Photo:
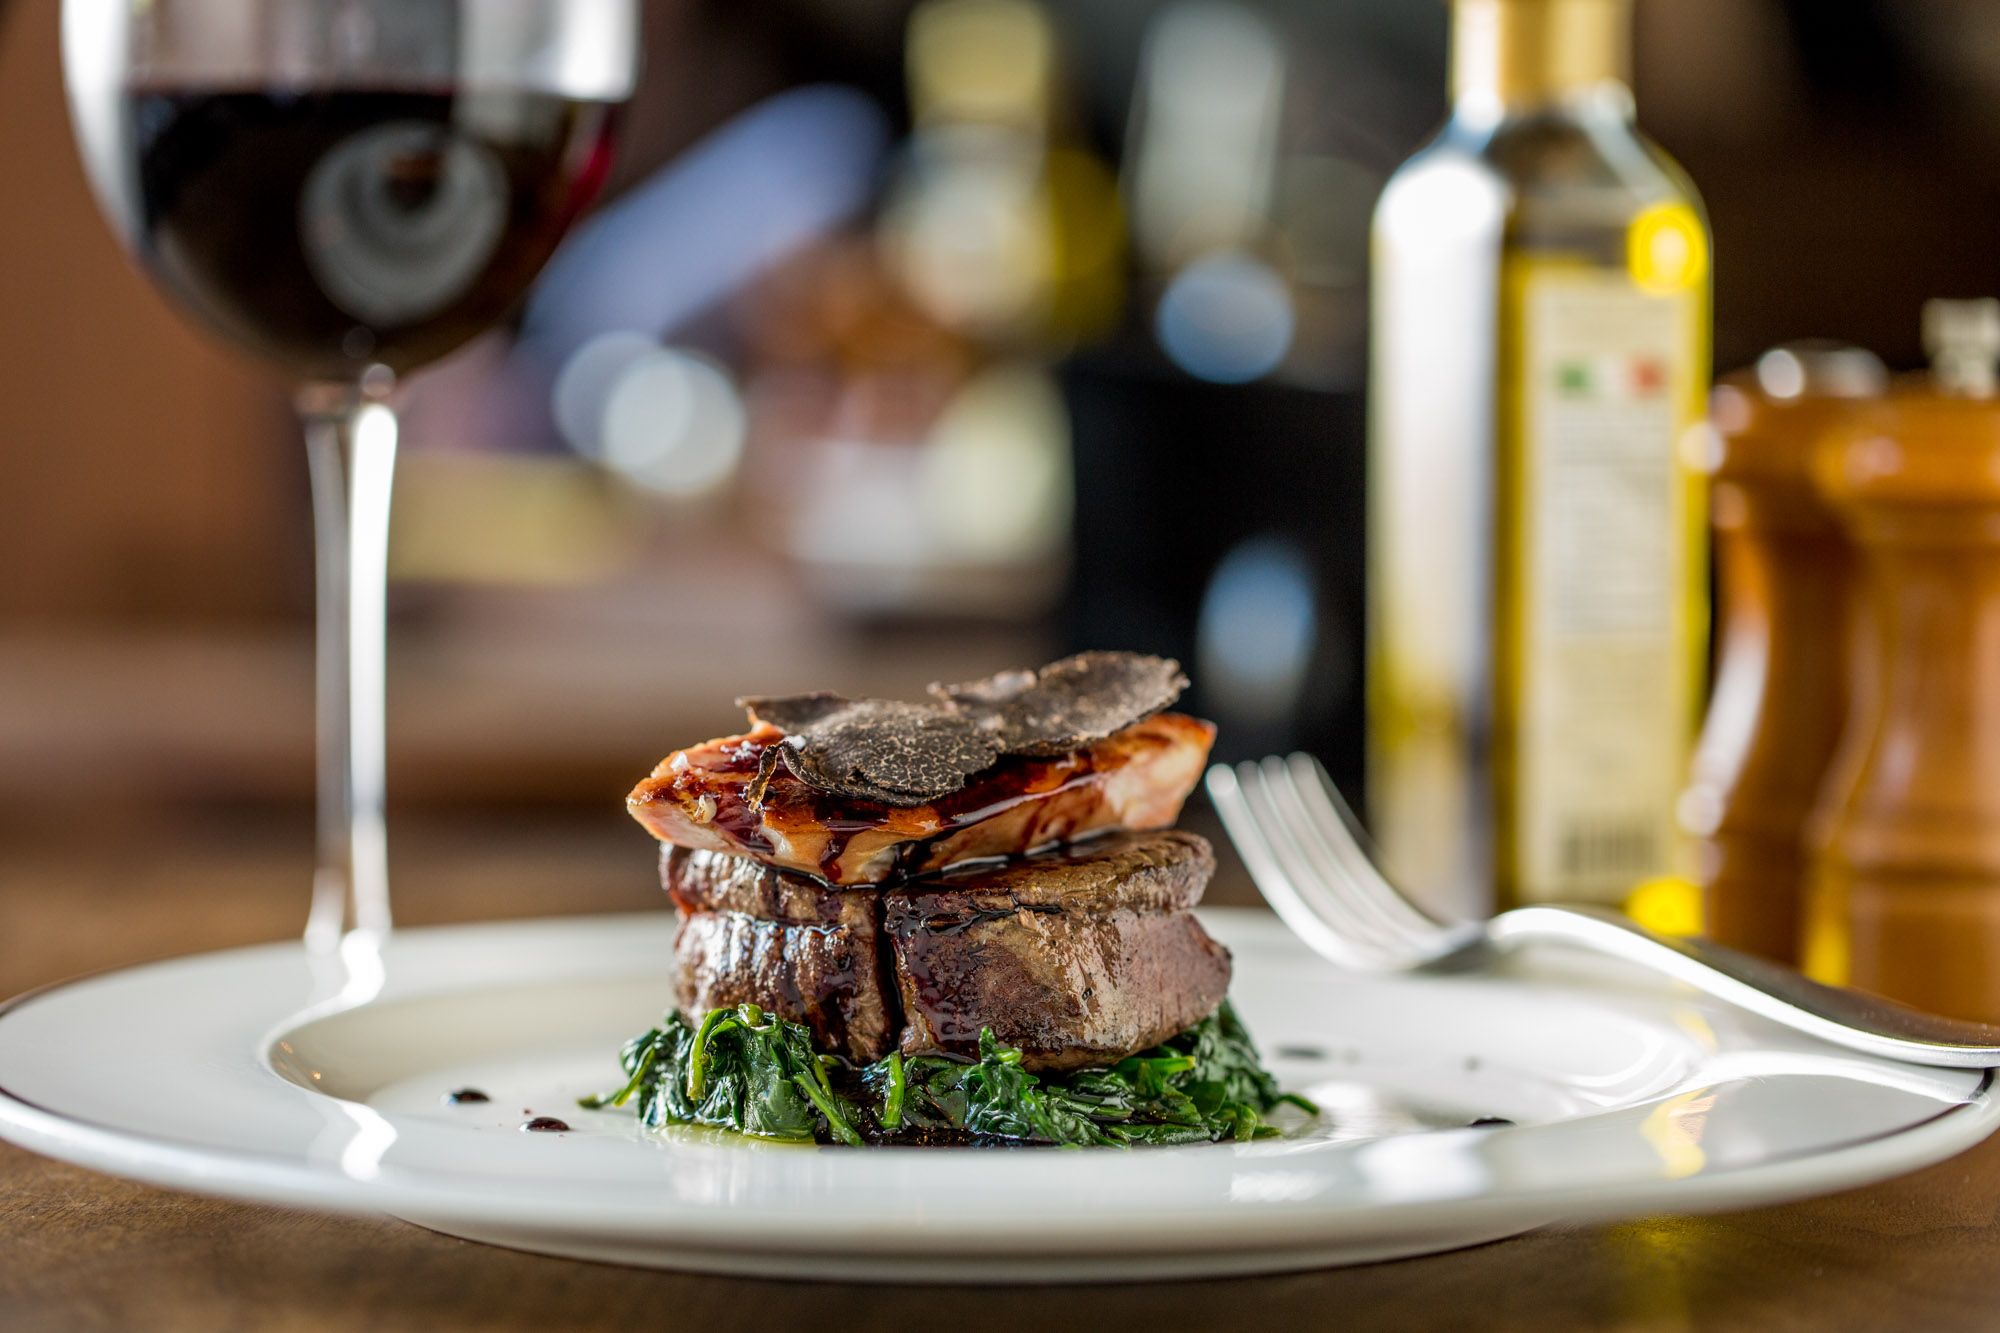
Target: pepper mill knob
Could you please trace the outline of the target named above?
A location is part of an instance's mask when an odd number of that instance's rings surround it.
[[[1976,300],[1930,299],[1923,308],[1922,323],[1924,347],[1932,360],[1934,384],[1939,392],[1959,397],[1988,398],[2000,390],[2000,299],[1988,298]]]

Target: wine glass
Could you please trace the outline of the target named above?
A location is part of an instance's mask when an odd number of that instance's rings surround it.
[[[322,952],[337,945],[347,924],[378,938],[390,925],[384,818],[384,618],[388,516],[398,426],[389,398],[398,376],[440,357],[505,317],[607,175],[615,106],[629,97],[636,77],[639,0],[64,0],[64,72],[76,137],[99,204],[138,263],[184,310],[294,376],[310,462],[317,564],[318,857],[306,943]]]

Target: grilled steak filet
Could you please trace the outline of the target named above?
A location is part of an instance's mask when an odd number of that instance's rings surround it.
[[[860,1064],[879,1059],[893,1049],[899,1034],[879,930],[879,905],[873,892],[840,889],[739,857],[666,845],[662,849],[662,880],[681,915],[673,952],[676,1003],[689,1014],[750,1002],[810,1028],[819,1050],[843,1053]]]
[[[968,858],[1008,856],[1109,828],[1154,829],[1172,825],[1205,764],[1214,726],[1184,715],[1165,713],[1146,718],[1075,751],[1049,757],[1008,757],[970,778],[963,787],[929,804],[895,806],[831,794],[811,786],[783,766],[766,762],[766,752],[786,736],[771,724],[673,753],[627,797],[628,810],[664,843],[742,856],[842,886],[880,883],[897,873],[922,874]]]
[[[1200,836],[1178,831],[1110,834],[1060,852],[942,876],[883,891],[884,917],[906,1024],[900,1045],[907,1054],[933,1050],[976,1058],[982,1028],[1022,1051],[1026,1068],[1062,1070],[1109,1064],[1184,1030],[1212,1011],[1226,995],[1231,969],[1228,952],[1209,938],[1190,912],[1214,870],[1212,850]]]
[[[674,951],[677,1000],[690,1014],[748,1001],[809,1026],[821,1047],[865,1064],[897,1048],[975,1056],[982,1027],[1020,1050],[1029,1069],[1067,1069],[1111,1063],[1189,1027],[1220,1004],[1229,983],[1230,959],[1189,914],[1214,868],[1210,847],[1194,834],[1110,833],[1055,853],[969,867],[885,890],[844,890],[735,856],[669,846],[662,857],[663,881],[683,916]]]

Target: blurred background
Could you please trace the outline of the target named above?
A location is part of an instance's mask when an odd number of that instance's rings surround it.
[[[1222,723],[1222,757],[1311,747],[1351,791],[1359,782],[1368,215],[1384,179],[1444,117],[1446,6],[1426,0],[730,0],[647,0],[646,69],[604,200],[549,268],[515,323],[410,381],[393,525],[389,785],[402,919],[652,905],[651,849],[618,800],[668,749],[736,728],[736,695],[818,688],[895,696],[1095,646],[1177,655],[1197,682],[1190,706]],[[162,913],[213,912],[215,943],[290,933],[303,918],[312,837],[312,567],[306,469],[284,386],[190,329],[128,265],[89,197],[65,120],[54,0],[0,0],[0,283],[0,974],[23,984],[65,971],[65,929],[129,937],[133,957]],[[1984,0],[1638,0],[1636,83],[1641,125],[1683,163],[1706,198],[1714,230],[1718,371],[1799,336],[1840,337],[1914,368],[1923,299],[2000,292],[2000,9]],[[1211,898],[1247,901],[1248,883],[1225,875]]]

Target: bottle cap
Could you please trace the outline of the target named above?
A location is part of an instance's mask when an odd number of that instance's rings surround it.
[[[1624,83],[1629,79],[1630,0],[1454,0],[1451,65],[1454,99],[1473,99],[1493,107],[1538,104],[1609,82]]]

